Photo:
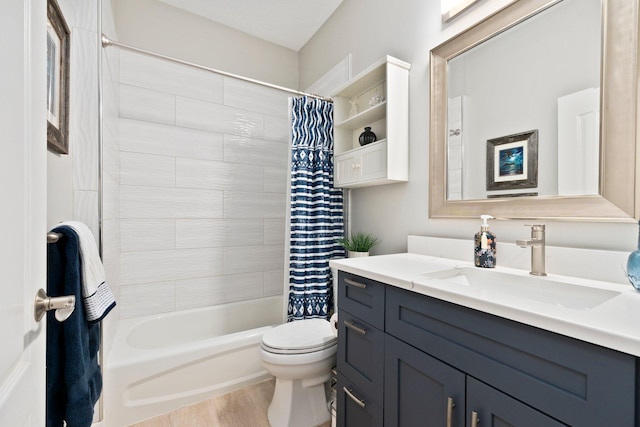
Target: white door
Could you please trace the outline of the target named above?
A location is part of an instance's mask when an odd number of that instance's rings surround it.
[[[600,129],[599,116],[599,88],[590,88],[558,98],[558,195],[599,195],[599,133]]]
[[[46,0],[3,0],[0,4],[0,145],[0,221],[2,228],[0,240],[0,426],[34,426],[41,427],[45,425],[45,322],[36,323],[34,319],[33,303],[38,287],[46,288],[46,129],[45,52]]]

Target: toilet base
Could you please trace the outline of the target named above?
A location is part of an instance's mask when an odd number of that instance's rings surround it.
[[[327,422],[331,417],[327,404],[325,389],[325,384],[329,379],[329,374],[306,380],[289,380],[277,378],[273,398],[268,410],[268,418],[272,427],[314,427]]]

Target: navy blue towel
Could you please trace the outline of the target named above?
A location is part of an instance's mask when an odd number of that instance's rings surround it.
[[[46,352],[47,368],[46,372],[47,388],[46,411],[47,427],[63,427],[63,420],[70,427],[88,427],[92,424],[94,408],[102,390],[102,375],[97,359],[100,337],[100,323],[88,324],[82,301],[82,279],[79,240],[75,232],[69,227],[61,226],[52,230],[62,235],[56,243],[48,244],[48,267],[47,292],[50,297],[69,295],[75,295],[75,309],[69,318],[63,322],[59,322],[55,319],[53,310],[47,313],[47,347]]]

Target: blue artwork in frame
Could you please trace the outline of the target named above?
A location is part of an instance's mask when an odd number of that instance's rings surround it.
[[[537,171],[538,131],[535,130],[487,140],[487,191],[496,190],[531,188],[537,187]]]

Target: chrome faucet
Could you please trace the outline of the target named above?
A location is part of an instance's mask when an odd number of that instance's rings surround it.
[[[536,225],[531,225],[531,239],[523,240],[516,240],[516,244],[524,248],[531,247],[531,270],[529,274],[539,276],[546,276],[545,267],[545,225],[538,224]]]

